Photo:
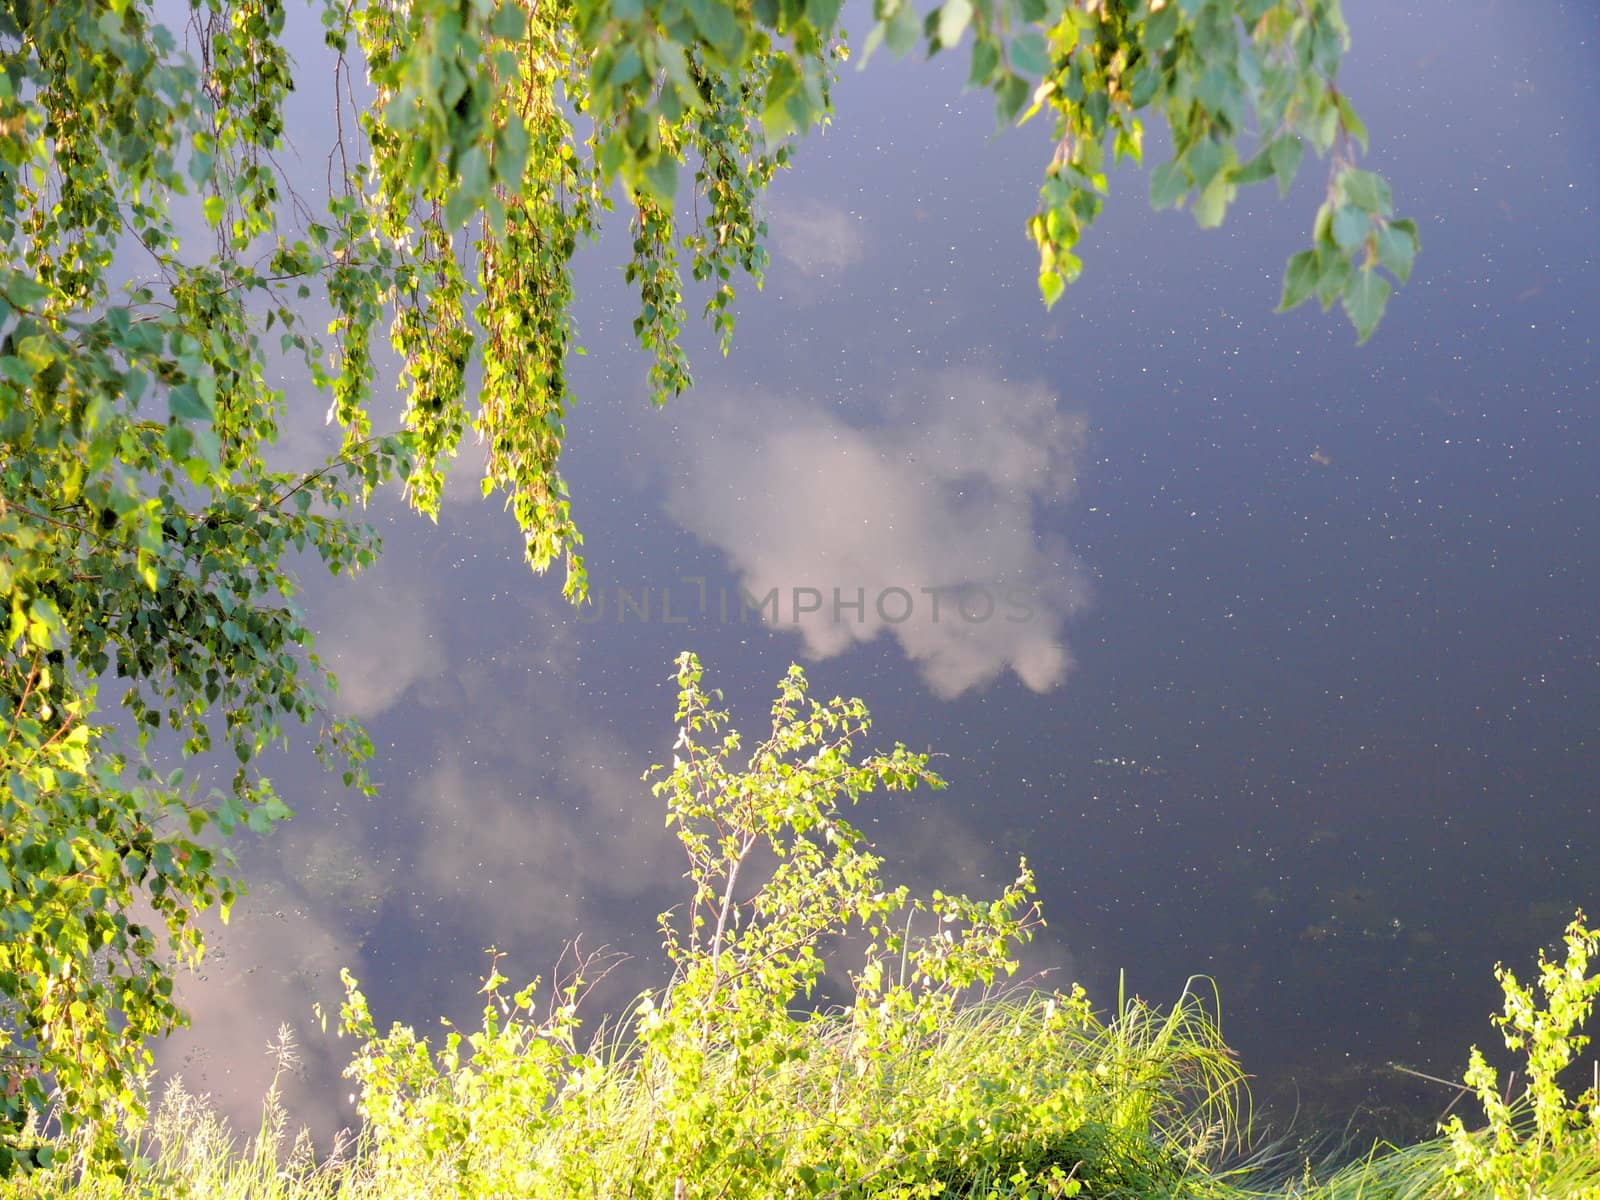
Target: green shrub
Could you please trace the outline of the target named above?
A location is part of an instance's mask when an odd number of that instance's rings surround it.
[[[1081,993],[1004,992],[1016,949],[1040,923],[1025,862],[1015,882],[990,902],[936,892],[926,903],[882,882],[879,861],[843,810],[874,789],[941,785],[924,756],[904,749],[853,759],[870,721],[861,701],[810,701],[798,666],[782,682],[767,735],[748,755],[701,683],[699,663],[686,654],[679,662],[678,736],[671,765],[650,772],[689,863],[690,903],[660,920],[674,974],[666,987],[639,995],[620,1034],[581,1045],[574,979],[550,1013],[536,1017],[534,986],[509,996],[498,970],[488,978],[482,1029],[465,1037],[453,1030],[435,1051],[402,1026],[379,1036],[356,984],[348,979],[341,1025],[363,1043],[351,1067],[367,1132],[363,1190],[381,1196],[419,1188],[434,1196],[663,1197],[930,1196],[1172,1195],[1230,1135],[1242,1077],[1193,991],[1166,1015],[1131,1000],[1103,1023]],[[848,1006],[819,1015],[806,1005],[825,968],[822,948],[845,934],[865,943]]]
[[[1590,963],[1600,948],[1600,933],[1587,928],[1581,911],[1565,931],[1566,961],[1553,963],[1540,951],[1538,995],[1500,964],[1495,971],[1504,995],[1503,1013],[1494,1017],[1508,1049],[1525,1055],[1524,1089],[1514,1098],[1502,1093],[1497,1072],[1473,1046],[1465,1080],[1482,1105],[1488,1124],[1483,1132],[1468,1132],[1459,1117],[1452,1117],[1442,1130],[1452,1148],[1455,1195],[1488,1196],[1496,1200],[1531,1200],[1550,1195],[1600,1197],[1600,1095],[1593,1085],[1575,1097],[1568,1097],[1559,1079],[1590,1041],[1582,1032],[1600,992],[1600,973],[1590,973]]]

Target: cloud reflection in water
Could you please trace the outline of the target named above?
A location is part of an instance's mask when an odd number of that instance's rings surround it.
[[[882,424],[850,423],[822,402],[768,394],[702,396],[668,485],[668,511],[682,526],[725,553],[744,590],[757,601],[778,588],[780,626],[798,631],[809,654],[826,659],[887,632],[894,637],[935,695],[948,699],[990,683],[1007,670],[1036,693],[1059,686],[1072,668],[1064,626],[1089,600],[1088,574],[1067,548],[1042,530],[1039,509],[1070,497],[1087,420],[1061,410],[1055,395],[1041,384],[1012,382],[988,367],[962,367],[915,373],[901,381],[881,404]],[[824,601],[810,612],[812,590]]]

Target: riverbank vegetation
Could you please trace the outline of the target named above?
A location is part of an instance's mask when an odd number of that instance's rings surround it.
[[[257,1200],[425,1197],[653,1198],[730,1197],[1239,1198],[1600,1197],[1600,1103],[1593,1088],[1570,1097],[1560,1078],[1576,1065],[1600,981],[1591,967],[1600,936],[1575,918],[1560,959],[1542,959],[1532,986],[1501,969],[1504,1042],[1524,1058],[1513,1089],[1475,1049],[1464,1082],[1484,1112],[1481,1129],[1453,1117],[1433,1142],[1407,1148],[1379,1147],[1350,1165],[1322,1170],[1283,1153],[1260,1155],[1242,1069],[1221,1038],[1214,990],[1196,981],[1165,1010],[1126,995],[1102,1013],[1079,988],[1046,992],[1011,983],[1017,949],[1041,923],[1027,865],[996,899],[934,894],[924,901],[880,878],[880,860],[845,813],[874,790],[941,786],[926,757],[903,748],[857,758],[871,721],[860,700],[812,701],[798,667],[781,682],[767,736],[747,754],[690,654],[679,660],[678,736],[671,765],[651,772],[689,866],[690,902],[660,919],[673,976],[612,1022],[586,1027],[583,969],[552,987],[511,990],[496,957],[484,985],[481,1028],[430,1044],[408,1027],[377,1028],[357,981],[347,974],[338,1023],[360,1046],[347,1071],[355,1086],[362,1131],[320,1157],[271,1091],[256,1135],[239,1143],[206,1102],[172,1081],[150,1119],[126,1131],[132,1166],[111,1170],[69,1139],[34,1143],[37,1167],[0,1185],[9,1200],[153,1196]],[[849,1002],[820,1010],[809,1001],[822,981],[849,983]]]

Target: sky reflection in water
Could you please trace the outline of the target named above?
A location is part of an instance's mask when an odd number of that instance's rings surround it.
[[[1052,927],[1027,957],[1112,999],[1119,967],[1140,994],[1168,998],[1195,972],[1217,977],[1228,1035],[1267,1090],[1364,1095],[1388,1058],[1454,1076],[1470,1041],[1488,1042],[1495,959],[1521,962],[1594,892],[1600,562],[1595,353],[1600,19],[1583,4],[1349,4],[1355,46],[1345,72],[1403,212],[1420,221],[1424,254],[1374,340],[1359,351],[1341,317],[1273,312],[1283,260],[1302,245],[1324,176],[1312,165],[1287,202],[1255,188],[1216,234],[1145,207],[1143,178],[1124,173],[1088,246],[1085,277],[1047,317],[1037,303],[1022,222],[1032,205],[1047,130],[993,136],[987,101],[959,93],[959,63],[877,63],[839,88],[837,119],[772,194],[773,267],[765,294],[746,294],[733,357],[722,362],[697,332],[698,389],[659,413],[646,404],[615,232],[582,262],[581,359],[566,463],[602,609],[582,619],[521,567],[512,522],[464,479],[436,528],[382,503],[385,558],[359,580],[310,588],[315,628],[380,749],[378,800],[348,798],[296,756],[277,769],[298,818],[246,857],[255,888],[186,995],[198,1018],[162,1061],[248,1115],[266,1083],[265,1043],[280,1019],[301,1025],[309,1062],[297,1112],[322,1125],[351,1119],[334,1073],[350,1049],[313,1032],[311,1001],[336,999],[340,964],[358,973],[381,1020],[471,1019],[484,946],[509,950],[512,976],[546,974],[570,935],[638,956],[613,982],[617,999],[657,978],[653,914],[679,898],[681,863],[638,776],[671,747],[671,657],[694,647],[744,723],[757,723],[788,660],[806,661],[818,694],[862,694],[884,738],[942,751],[949,792],[874,804],[861,821],[914,884],[992,889],[1028,854]],[[740,620],[739,589],[782,596],[783,621]],[[792,621],[794,588],[817,590],[823,607]]]

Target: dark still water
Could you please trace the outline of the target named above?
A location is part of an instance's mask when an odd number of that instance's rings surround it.
[[[248,1114],[266,1083],[265,1043],[280,1020],[300,1028],[308,1062],[297,1111],[320,1126],[351,1119],[335,1070],[349,1050],[314,1030],[310,1003],[337,999],[340,964],[356,971],[381,1020],[471,1019],[485,946],[509,950],[512,976],[546,975],[570,936],[634,953],[614,996],[659,980],[653,915],[679,898],[681,862],[639,774],[671,752],[672,656],[695,648],[746,728],[756,726],[787,663],[805,661],[818,695],[862,695],[883,738],[938,750],[950,790],[877,804],[859,815],[899,872],[920,888],[996,889],[1026,852],[1051,926],[1027,957],[1113,1001],[1119,969],[1141,995],[1169,999],[1197,972],[1217,980],[1227,1033],[1266,1094],[1333,1111],[1405,1097],[1388,1061],[1455,1077],[1471,1041],[1489,1043],[1496,959],[1524,965],[1581,904],[1598,910],[1596,795],[1600,766],[1600,367],[1597,363],[1600,21],[1587,3],[1353,4],[1345,82],[1373,133],[1372,159],[1423,232],[1423,255],[1375,338],[1360,350],[1340,314],[1273,315],[1283,260],[1303,245],[1325,176],[1312,164],[1287,202],[1256,188],[1217,233],[1147,208],[1143,178],[1125,173],[1088,245],[1086,275],[1048,316],[1038,306],[1024,224],[1046,155],[1042,128],[993,136],[988,101],[959,93],[960,63],[875,63],[841,84],[833,128],[807,143],[770,202],[774,264],[766,291],[745,296],[734,354],[724,362],[698,338],[698,389],[659,413],[646,405],[615,233],[583,263],[579,392],[566,461],[599,606],[580,618],[559,601],[559,581],[526,574],[508,516],[477,498],[469,465],[437,528],[382,505],[387,554],[359,581],[311,591],[315,623],[380,751],[378,800],[346,797],[297,756],[278,769],[297,820],[247,855],[255,888],[187,994],[198,1021],[163,1061]],[[779,595],[779,620],[739,620],[738,589]]]

